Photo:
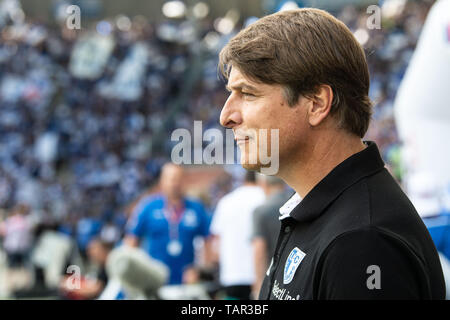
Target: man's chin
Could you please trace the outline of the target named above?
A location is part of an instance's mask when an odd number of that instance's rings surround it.
[[[241,164],[244,169],[251,171],[255,171],[259,172],[259,171],[261,167],[259,164],[253,164],[243,163],[245,164]]]
[[[244,157],[242,157],[240,163],[243,168],[250,171],[259,171],[261,167],[261,164],[257,161],[251,161],[248,159]]]
[[[271,162],[267,164],[262,164],[261,162],[257,161],[248,161],[248,159],[242,158],[241,159],[240,163],[243,168],[250,171],[255,171],[262,174],[267,175],[276,175],[278,172],[279,167],[278,163]]]

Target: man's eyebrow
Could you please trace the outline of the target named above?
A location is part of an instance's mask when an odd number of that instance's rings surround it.
[[[227,83],[226,88],[226,90],[231,92],[232,90],[236,90],[240,91],[243,89],[249,90],[252,91],[259,91],[258,89],[248,84],[244,83],[240,83],[233,85],[229,86]]]

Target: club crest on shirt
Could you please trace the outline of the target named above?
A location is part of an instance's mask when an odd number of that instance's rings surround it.
[[[284,271],[283,283],[285,284],[289,284],[292,280],[299,265],[305,256],[306,254],[299,249],[300,248],[295,247],[290,253],[286,261]]]
[[[185,226],[190,227],[196,227],[198,223],[197,221],[197,217],[194,211],[190,209],[187,209],[186,211],[183,219]]]

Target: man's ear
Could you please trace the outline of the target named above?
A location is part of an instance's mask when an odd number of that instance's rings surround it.
[[[311,95],[309,107],[308,112],[308,121],[311,126],[316,126],[323,122],[324,120],[330,112],[333,99],[333,92],[332,88],[328,85],[320,85],[315,93]]]

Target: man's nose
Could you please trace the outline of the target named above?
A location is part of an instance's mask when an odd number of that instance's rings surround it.
[[[242,117],[238,103],[236,102],[234,98],[232,93],[228,98],[223,107],[220,116],[220,124],[225,127],[228,128],[232,129],[242,123]]]

